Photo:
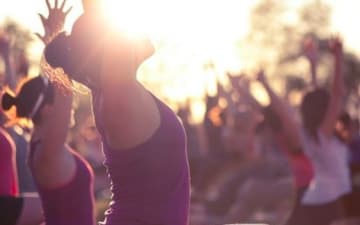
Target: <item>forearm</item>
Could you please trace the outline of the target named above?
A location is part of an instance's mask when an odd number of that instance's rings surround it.
[[[15,75],[11,58],[11,56],[6,56],[5,58],[4,56],[5,72],[5,82],[10,88],[10,89],[14,90],[16,87]]]
[[[343,75],[343,59],[342,54],[338,54],[340,55],[335,55],[334,60],[334,72],[332,84],[332,88],[330,96],[331,96],[329,104],[332,110],[338,113],[340,112],[342,105],[343,99],[345,92],[345,87]]]
[[[47,148],[52,149],[52,153],[48,154],[55,154],[63,151],[63,147],[66,141],[70,125],[72,110],[72,92],[66,93],[60,89],[62,88],[56,86],[56,83],[54,86],[54,100],[51,111],[49,112],[50,116],[46,120],[42,121],[44,130],[43,135],[45,136],[42,141],[42,144]]]
[[[270,98],[270,107],[271,109],[276,115],[279,119],[280,120],[283,134],[287,137],[290,147],[293,149],[299,148],[300,144],[300,136],[297,123],[295,117],[291,114],[289,106],[285,103],[285,101],[278,96],[272,89],[269,84],[265,81],[266,82],[262,82]]]
[[[334,75],[332,85],[332,93],[335,95],[339,96],[340,98],[344,95],[345,89],[344,79],[343,74],[343,59],[342,55],[340,55],[334,57]]]
[[[342,109],[343,105],[343,100],[345,89],[345,87],[343,77],[343,64],[342,53],[338,53],[334,55],[334,72],[330,94],[329,104],[328,105],[325,117],[323,123],[321,127],[322,131],[328,136],[332,136],[334,128],[339,115]]]
[[[311,61],[309,62],[310,64],[310,71],[311,79],[311,83],[314,88],[317,88],[318,87],[317,78],[317,63],[315,61]]]
[[[258,102],[256,98],[254,97],[249,93],[242,93],[242,96],[247,103],[255,110],[257,111],[261,111],[262,107],[262,105]]]
[[[273,90],[270,86],[268,82],[266,81],[262,81],[264,82],[261,82],[270,99],[270,107],[278,114],[282,114],[281,111],[285,108],[283,103],[281,99],[279,97]]]

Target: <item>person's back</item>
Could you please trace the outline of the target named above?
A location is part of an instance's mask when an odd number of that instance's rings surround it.
[[[304,195],[303,202],[309,204],[322,202],[323,203],[333,201],[341,196],[350,192],[351,188],[350,176],[348,166],[348,150],[345,145],[334,137],[330,138],[325,137],[319,131],[319,140],[318,144],[305,134],[304,133],[305,139],[304,143],[305,147],[304,150],[307,155],[311,159],[314,170],[314,176],[310,187]]]
[[[107,217],[104,223],[108,225],[113,224],[154,224],[183,225],[188,223],[189,191],[189,170],[187,160],[185,134],[183,128],[175,114],[164,104],[154,97],[160,113],[161,120],[160,125],[152,136],[143,143],[130,149],[112,149],[105,140],[103,145],[106,158],[105,164],[108,168],[108,170],[112,183],[112,188],[113,196],[110,208],[107,212]],[[95,100],[94,105],[95,115],[98,111],[98,104]],[[98,120],[97,125],[101,133],[102,127],[102,123]]]
[[[40,183],[35,178],[35,183],[37,187],[43,206],[46,225],[94,225],[94,214],[93,207],[94,209],[93,186],[93,174],[89,164],[77,153],[71,150],[69,150],[76,163],[76,171],[72,178],[67,183],[60,184],[55,187],[47,187]],[[36,150],[41,143],[39,142],[31,142],[29,161],[30,165],[32,165],[37,162],[33,160],[33,156]],[[33,166],[29,166],[33,172]]]

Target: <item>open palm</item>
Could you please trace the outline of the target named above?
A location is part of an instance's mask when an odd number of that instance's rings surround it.
[[[64,25],[66,17],[71,10],[73,8],[71,7],[66,10],[64,10],[65,4],[66,4],[66,0],[63,1],[59,6],[58,1],[59,0],[55,0],[54,5],[54,7],[51,7],[49,0],[46,0],[46,4],[48,9],[49,14],[47,18],[41,14],[39,14],[41,20],[44,28],[44,34],[43,36],[37,33],[36,35],[46,44],[50,42],[57,34],[63,30]]]

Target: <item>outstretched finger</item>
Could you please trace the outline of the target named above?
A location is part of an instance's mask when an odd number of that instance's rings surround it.
[[[40,14],[38,14],[44,27],[46,26],[46,19],[43,15],[39,13]]]
[[[63,0],[63,1],[60,7],[60,10],[63,10],[66,2],[66,0]]]
[[[44,38],[38,33],[35,33],[35,34],[40,40],[44,42]]]
[[[71,5],[71,7],[63,13],[66,15],[71,11],[73,7]]]
[[[46,4],[49,11],[51,10],[51,6],[49,0],[46,0]]]

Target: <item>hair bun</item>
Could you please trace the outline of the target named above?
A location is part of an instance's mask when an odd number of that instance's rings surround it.
[[[68,37],[64,32],[59,34],[46,46],[44,54],[45,56],[46,61],[54,68],[60,67],[63,68],[66,73],[69,73],[69,51]]]
[[[4,110],[8,110],[13,106],[16,104],[16,97],[13,96],[6,92],[5,92],[2,97],[2,107]]]

